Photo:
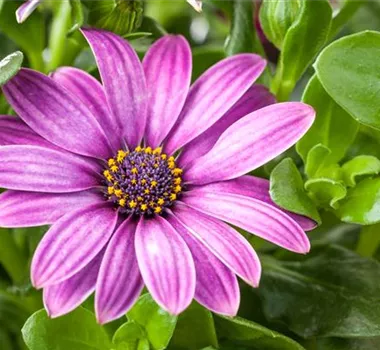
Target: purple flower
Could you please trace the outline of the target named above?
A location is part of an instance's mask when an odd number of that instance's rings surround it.
[[[190,47],[182,36],[165,36],[152,46],[141,63],[128,42],[110,32],[86,29],[84,33],[96,57],[103,85],[83,71],[73,68],[61,68],[50,77],[29,69],[22,69],[2,90],[20,118],[6,116],[0,117],[0,187],[10,189],[0,196],[0,227],[23,227],[53,224],[36,249],[31,268],[31,278],[35,288],[43,288],[45,306],[50,316],[55,317],[69,312],[81,303],[95,290],[95,306],[98,322],[104,323],[120,317],[132,306],[145,285],[159,305],[172,314],[179,314],[194,299],[214,312],[234,316],[240,303],[237,275],[253,287],[258,287],[261,270],[259,259],[252,247],[229,223],[292,251],[300,253],[308,253],[310,245],[304,230],[314,228],[314,221],[278,209],[268,195],[268,180],[244,175],[280,154],[292,145],[308,130],[314,119],[314,110],[305,104],[293,102],[277,104],[265,88],[259,85],[252,85],[264,70],[265,60],[254,54],[241,54],[223,60],[208,70],[190,87],[192,63]]]
[[[43,0],[26,0],[24,4],[23,4],[17,9],[16,14],[16,18],[18,23],[22,23],[28,18],[41,2]]]

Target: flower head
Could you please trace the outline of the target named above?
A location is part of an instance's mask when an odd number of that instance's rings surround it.
[[[17,9],[16,14],[16,18],[18,23],[22,23],[28,18],[41,2],[43,0],[26,0],[24,4],[23,4]]]
[[[309,241],[303,230],[312,228],[314,223],[305,218],[282,211],[270,200],[268,181],[245,174],[269,161],[290,147],[308,130],[314,119],[314,109],[304,104],[295,102],[278,104],[264,87],[253,84],[265,68],[265,61],[255,54],[240,54],[221,61],[207,71],[190,87],[192,62],[190,47],[182,36],[164,36],[152,46],[141,64],[136,54],[126,40],[106,31],[85,29],[84,33],[95,55],[102,80],[102,84],[83,71],[73,68],[61,68],[50,77],[24,68],[3,87],[4,93],[19,117],[4,116],[0,118],[0,186],[10,189],[0,197],[0,226],[13,227],[52,225],[38,246],[32,262],[31,276],[34,287],[43,288],[45,306],[52,318],[64,314],[76,307],[95,290],[95,307],[98,321],[104,323],[121,316],[132,306],[145,285],[159,305],[173,314],[182,312],[194,298],[212,311],[227,315],[236,315],[240,300],[237,275],[252,286],[258,286],[261,271],[260,262],[252,247],[229,223],[295,252],[306,253],[309,249]]]

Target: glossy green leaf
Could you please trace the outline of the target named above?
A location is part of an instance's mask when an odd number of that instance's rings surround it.
[[[240,349],[273,350],[305,350],[302,346],[293,340],[281,334],[248,320],[239,317],[231,318],[220,316],[215,316],[215,322],[217,329],[218,336],[220,340],[222,349],[228,348],[224,345],[230,345],[229,349]]]
[[[380,222],[380,213],[379,209],[380,203],[380,178],[376,178],[374,179],[366,179],[362,181],[355,187],[349,190],[347,196],[344,201],[342,201],[337,214],[343,222],[356,223],[364,225],[371,225]]]
[[[146,338],[144,329],[140,325],[133,321],[129,321],[120,326],[119,328],[115,333],[113,337],[113,345],[114,343],[113,350],[149,350],[150,348],[148,339]]]
[[[211,312],[194,302],[178,317],[177,325],[168,349],[175,350],[181,349],[186,350],[197,350],[209,346],[218,347],[218,341],[216,335],[213,318]]]
[[[348,36],[334,42],[325,49],[323,51],[318,58],[315,67],[320,81],[327,92],[333,99],[359,122],[375,128],[380,129],[380,109],[378,101],[380,100],[380,63],[378,59],[380,52],[380,33],[368,31]]]
[[[373,156],[361,155],[363,156],[358,156],[354,158],[347,162],[342,166],[343,178],[348,187],[353,187],[356,185],[356,177],[368,175],[377,175],[380,171],[380,160]]]
[[[300,173],[291,158],[286,158],[279,164],[273,170],[270,177],[270,195],[274,202],[285,209],[311,218],[319,224],[321,223],[321,219],[317,210],[314,204],[307,194],[304,189],[304,184]]]
[[[320,144],[329,148],[330,152],[324,159],[324,164],[330,164],[335,163],[342,159],[350,145],[355,138],[360,125],[344,110],[326,93],[316,75],[309,81],[302,99],[303,102],[312,106],[316,112],[316,118],[312,126],[298,143],[296,147],[297,151],[307,165],[306,161],[309,151],[316,145]]]
[[[283,101],[288,99],[297,82],[325,43],[329,33],[332,15],[332,10],[328,0],[304,0],[297,18],[286,34],[283,45],[283,49],[281,53],[279,66],[278,66],[274,83],[273,89],[279,100]]]
[[[340,182],[327,177],[322,177],[318,178],[314,178],[310,179],[305,182],[305,188],[309,193],[310,195],[319,206],[326,207],[330,206],[336,210],[339,206],[339,201],[346,197],[347,191],[344,185]]]
[[[286,1],[280,0],[263,0],[260,10],[260,23],[265,34],[269,41],[273,43],[277,48],[281,50],[285,36],[288,30],[298,16],[302,0],[290,0]]]
[[[255,29],[253,21],[254,5],[252,1],[236,0],[233,3],[232,19],[231,30],[225,46],[225,51],[228,56],[245,52],[255,52],[263,54],[264,52],[254,29]]]
[[[115,0],[100,0],[96,1],[86,1],[86,4],[89,9],[88,23],[94,26],[114,32],[117,34],[122,35],[130,33],[139,28],[142,22],[143,10],[143,5],[141,0],[129,0],[125,1]]]
[[[310,178],[313,178],[325,165],[326,161],[331,153],[331,150],[327,147],[321,144],[317,144],[311,148],[307,154],[306,160],[305,163],[305,171],[306,175]]]
[[[310,253],[305,256],[293,255],[294,259],[283,261],[276,260],[271,257],[262,256],[263,274],[258,292],[263,303],[263,310],[266,317],[270,320],[280,321],[292,331],[302,337],[308,338],[317,336],[356,337],[380,336],[380,285],[378,281],[380,277],[380,263],[374,260],[361,257],[354,252],[338,246],[314,246]]]
[[[67,315],[54,319],[49,318],[45,310],[41,310],[33,314],[27,321],[22,329],[22,334],[25,342],[30,350],[60,350],[64,349],[77,350],[109,350],[111,347],[110,341],[103,327],[97,324],[94,314],[83,308],[79,308]]]
[[[128,312],[127,316],[129,320],[134,322],[142,327],[153,349],[158,350],[166,348],[173,334],[177,321],[177,317],[169,314],[158,306],[149,294],[144,294],[139,299],[132,309]]]
[[[0,61],[0,85],[4,84],[15,75],[16,75],[20,68],[22,64],[23,60],[23,54],[19,51],[18,51],[9,55]]]

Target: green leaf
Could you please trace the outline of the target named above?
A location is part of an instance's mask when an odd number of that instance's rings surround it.
[[[328,0],[321,0],[317,1],[311,0],[303,0],[299,15],[288,31],[285,37],[278,67],[273,87],[272,87],[279,100],[283,101],[287,100],[294,88],[297,82],[325,43],[329,33],[332,15],[332,10]]]
[[[331,338],[323,338],[318,340],[318,344],[315,350],[376,350],[380,349],[380,337],[374,337],[372,338],[361,338],[353,339]]]
[[[139,299],[132,309],[128,312],[127,316],[130,321],[134,321],[136,324],[140,325],[146,334],[146,336],[154,349],[158,350],[166,348],[173,334],[177,321],[177,317],[169,314],[158,306],[149,294],[144,294]]]
[[[2,60],[0,62],[0,85],[4,84],[8,81],[15,75],[16,75],[20,68],[22,64],[23,60],[23,54],[19,51],[18,51],[9,55]]]
[[[202,47],[197,47],[192,50],[193,57],[192,81],[194,81],[204,72],[213,65],[224,58],[225,56],[224,50],[218,47],[214,47],[200,46]]]
[[[132,32],[139,28],[142,22],[143,14],[143,5],[141,0],[104,0],[92,1],[91,0],[85,2],[89,9],[88,23],[96,27],[108,30],[120,35],[124,35]]]
[[[64,349],[77,350],[107,350],[111,348],[111,344],[105,331],[96,321],[94,314],[87,310],[80,307],[69,314],[55,319],[50,319],[44,310],[36,311],[27,321],[22,329],[22,334],[25,342],[30,350],[60,350]]]
[[[314,204],[307,194],[304,189],[304,184],[300,173],[291,158],[287,158],[275,167],[270,176],[270,194],[273,201],[281,207],[292,212],[311,218],[319,224],[321,223],[321,219],[317,210]]]
[[[340,206],[339,209],[336,213],[343,222],[355,223],[365,225],[371,225],[380,222],[380,213],[379,209],[380,201],[380,178],[376,178],[374,179],[366,179],[362,181],[355,187],[349,190],[347,196]]]
[[[339,201],[346,197],[347,191],[344,185],[340,182],[327,177],[322,177],[318,178],[314,178],[310,179],[305,182],[305,188],[309,193],[310,195],[319,206],[326,207],[330,206],[336,210],[339,206]]]
[[[350,145],[355,138],[360,125],[344,110],[326,93],[315,74],[309,82],[302,99],[303,102],[312,106],[316,112],[316,118],[312,126],[297,144],[296,149],[308,167],[306,160],[309,152],[315,145],[321,144],[329,148],[330,152],[324,159],[324,164],[330,164],[335,163],[342,159]]]
[[[82,4],[81,0],[70,0],[71,9],[72,21],[72,26],[68,33],[70,35],[77,30],[83,25],[84,21],[84,16]]]
[[[326,160],[331,153],[331,150],[327,147],[321,144],[317,144],[311,148],[307,154],[306,160],[305,163],[305,172],[309,178],[312,178],[324,167]]]
[[[113,342],[115,350],[149,350],[150,348],[148,339],[146,339],[145,332],[143,328],[140,325],[133,321],[129,321],[121,326],[119,328],[115,333],[113,338]]]
[[[231,318],[220,316],[215,316],[215,322],[217,327],[217,331],[221,344],[221,348],[224,349],[224,344],[235,345],[230,349],[240,349],[234,344],[244,347],[244,349],[271,350],[305,350],[302,346],[293,340],[281,334],[255,323],[239,317]]]
[[[194,302],[179,316],[177,326],[173,335],[173,337],[169,345],[168,349],[176,350],[180,349],[193,350],[197,350],[209,346],[218,347],[218,341],[216,335],[213,318],[211,312]]]
[[[359,122],[375,128],[380,129],[380,107],[378,102],[380,99],[380,63],[378,59],[380,52],[380,33],[368,31],[348,36],[334,42],[326,48],[323,51],[318,58],[315,66],[319,79],[329,95],[355,119]]]
[[[378,282],[380,277],[380,264],[375,260],[364,258],[349,250],[338,246],[314,246],[311,252],[307,256],[293,255],[293,261],[280,261],[268,256],[261,256],[263,267],[263,275],[257,291],[263,303],[263,311],[268,320],[281,322],[293,332],[304,338],[320,336],[329,337],[367,337],[380,335],[380,286]]]
[[[380,171],[380,160],[374,156],[362,155],[354,158],[347,162],[342,166],[343,178],[348,187],[354,187],[356,184],[356,177],[360,176],[371,175],[377,175]]]
[[[263,0],[260,10],[260,23],[266,36],[277,48],[281,50],[286,33],[297,17],[300,9],[301,1],[303,0],[290,0],[286,1],[280,0]]]
[[[229,36],[226,42],[225,49],[227,55],[230,56],[238,53],[249,52],[255,52],[264,54],[263,48],[262,48],[254,29],[255,29],[253,21],[253,2],[242,0],[235,0],[233,3],[233,11],[230,35]]]

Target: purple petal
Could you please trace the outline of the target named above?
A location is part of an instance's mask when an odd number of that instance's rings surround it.
[[[300,225],[303,230],[308,231],[313,229],[317,226],[316,222],[308,218],[285,210],[277,206],[272,200],[269,193],[270,184],[268,180],[248,175],[246,176],[242,176],[232,180],[217,182],[202,186],[202,193],[207,192],[217,194],[223,194],[227,193],[245,196],[259,200],[264,202],[279,209],[288,215]],[[194,190],[198,189],[194,186]]]
[[[187,0],[187,1],[197,12],[201,12],[202,10],[202,1],[200,0]]]
[[[290,217],[278,209],[262,201],[240,195],[236,195],[225,193],[211,193],[199,188],[198,189],[187,193],[183,200],[188,205],[202,212],[241,228],[286,249],[299,253],[307,253],[310,249],[310,243],[307,236],[300,226]]]
[[[259,109],[275,103],[275,98],[267,89],[267,88],[261,85],[253,85],[239,100],[224,116],[208,129],[185,146],[181,153],[178,161],[181,166],[185,165],[194,159],[203,155],[209,151],[215,144],[223,132],[234,123],[248,114]]]
[[[83,207],[103,201],[102,197],[99,193],[95,193],[91,191],[86,191],[63,194],[30,192],[16,191],[8,190],[0,195],[0,227],[32,227],[52,224],[68,212],[77,210]]]
[[[203,244],[218,258],[229,268],[249,284],[255,287],[258,286],[261,274],[261,265],[256,253],[251,246],[236,230],[224,223],[200,212],[182,203],[178,203],[174,209],[174,215],[186,228],[191,234]]]
[[[118,133],[119,130],[108,108],[105,94],[102,85],[96,79],[86,72],[73,67],[61,67],[52,74],[51,77],[77,97],[87,106],[99,123],[112,145],[114,150],[118,150],[121,146],[122,135]]]
[[[45,308],[50,317],[55,318],[68,313],[76,308],[92,294],[95,288],[97,278],[104,251],[101,251],[90,263],[72,277],[60,283],[44,288],[43,293],[43,299]]]
[[[136,224],[131,218],[124,221],[115,233],[109,243],[103,260],[101,266],[97,283],[95,301],[95,308],[98,322],[102,324],[109,322],[120,317],[128,311],[138,298],[143,288],[144,284],[138,267],[134,245]]]
[[[168,220],[185,241],[191,252],[194,260],[196,271],[196,282],[195,299],[204,306],[214,312],[228,316],[235,316],[238,310],[240,301],[239,286],[236,276],[202,244],[198,242],[178,220],[174,216],[170,216]]]
[[[12,116],[0,116],[0,145],[32,145],[44,147],[57,150],[64,151],[63,149],[53,144],[46,140],[36,133],[26,124],[20,119],[16,117]]]
[[[154,299],[162,308],[175,315],[180,313],[188,307],[194,297],[196,281],[196,277],[194,263],[189,249],[181,237],[165,219],[160,216],[157,216],[151,219],[142,218],[139,223],[137,229],[135,243],[137,258],[141,273],[146,286]]]
[[[184,37],[180,36],[167,35],[156,42],[148,51],[144,58],[143,62],[149,98],[148,118],[146,132],[146,143],[152,147],[156,147],[160,145],[176,121],[184,105],[189,89],[191,77],[192,61],[190,46]]]
[[[216,181],[233,179],[249,172],[268,162],[286,150],[304,135],[314,121],[315,112],[310,106],[296,102],[289,102],[269,106],[249,114],[232,125],[223,133],[214,146],[207,154],[194,160],[185,171],[185,180],[195,184],[205,184]]]
[[[147,92],[144,74],[142,66],[136,53],[127,41],[113,33],[97,29],[82,29],[83,33],[90,45],[96,58],[110,110],[113,114],[115,122],[120,131],[124,136],[129,147],[132,148],[138,145],[142,139],[145,129],[147,113]]]
[[[47,140],[69,151],[79,154],[94,157],[105,158],[112,153],[108,142],[106,136],[95,118],[87,107],[76,97],[70,93],[51,78],[46,76],[39,72],[27,69],[21,69],[18,74],[3,86],[3,92],[9,102],[19,116],[36,132]]]
[[[42,0],[27,0],[25,3],[20,6],[19,7],[16,12],[16,19],[18,23],[23,23],[32,13],[35,10]]]
[[[33,285],[37,288],[45,287],[51,285],[56,284],[73,276],[86,266],[102,249],[106,244],[111,236],[115,227],[117,220],[117,212],[106,203],[89,206],[67,214],[54,224],[45,235],[38,246],[32,261],[31,272],[31,277]]]
[[[35,146],[4,146],[0,148],[0,187],[16,190],[38,192],[48,192],[63,193],[80,191],[94,187],[99,185],[96,175],[101,171],[99,166],[87,159],[68,153]]]
[[[165,150],[168,154],[172,154],[177,150],[192,140],[206,130],[223,116],[241,97],[261,74],[265,68],[266,62],[259,56],[252,54],[241,54],[227,58],[221,61],[208,70],[195,82],[191,88],[183,109],[175,125],[169,135],[165,146]]]

